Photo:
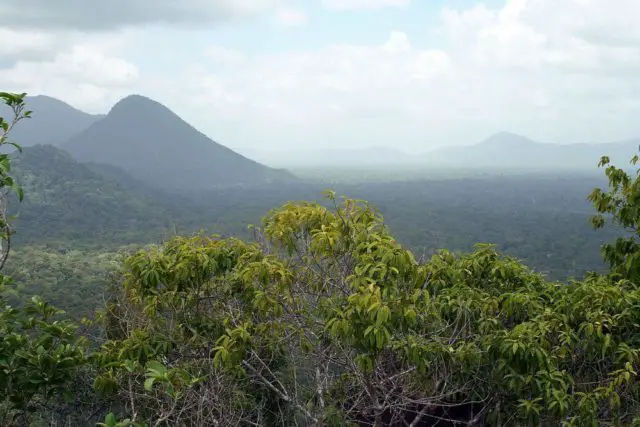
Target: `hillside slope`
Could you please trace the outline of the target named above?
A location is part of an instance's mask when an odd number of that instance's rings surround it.
[[[86,241],[104,236],[125,243],[129,241],[129,235],[147,232],[151,241],[171,226],[171,219],[177,214],[157,200],[124,184],[126,177],[122,177],[120,182],[111,179],[74,160],[67,152],[49,145],[38,145],[26,148],[16,159],[14,171],[17,179],[24,189],[25,199],[21,204],[14,200],[10,204],[11,211],[18,214],[15,226],[17,230],[16,239],[22,242],[36,240],[40,242],[64,237]]]
[[[138,95],[131,95],[118,102],[105,118],[92,124],[89,128],[74,136],[62,146],[81,162],[99,162],[121,167],[135,178],[163,189],[172,190],[200,190],[239,184],[262,184],[281,180],[288,181],[294,178],[287,172],[270,168],[248,159],[209,139],[160,103]]]

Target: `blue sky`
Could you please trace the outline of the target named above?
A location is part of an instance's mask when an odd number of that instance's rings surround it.
[[[360,44],[383,43],[391,31],[402,30],[419,46],[442,47],[443,40],[433,33],[439,24],[440,12],[444,5],[453,9],[472,7],[477,3],[472,0],[431,0],[415,1],[405,7],[366,9],[351,10],[338,13],[324,8],[320,2],[308,0],[299,2],[301,11],[308,16],[307,24],[293,29],[279,26],[266,16],[258,22],[248,22],[238,25],[227,25],[211,32],[209,43],[222,43],[229,47],[249,52],[265,52],[316,49],[327,45],[344,43],[351,44]],[[483,2],[488,5],[500,5],[504,1]],[[256,40],[257,33],[261,39]]]
[[[640,3],[636,0],[482,0],[183,0],[178,3],[167,0],[113,0],[109,4],[72,0],[56,3],[46,0],[29,0],[4,6],[0,18],[0,37],[14,42],[0,45],[0,85],[3,89],[48,94],[89,112],[105,112],[126,94],[137,93],[159,100],[216,141],[252,153],[349,147],[389,146],[418,153],[442,146],[475,143],[499,131],[509,131],[547,142],[605,142],[640,137],[640,82],[636,77],[640,71]],[[352,9],[340,8],[351,2]]]
[[[437,34],[443,7],[461,10],[475,7],[480,3],[474,0],[430,0],[414,1],[403,7],[381,7],[370,9],[358,9],[335,12],[324,7],[320,1],[312,0],[301,0],[295,3],[295,10],[306,16],[306,24],[298,26],[284,26],[275,21],[272,15],[263,15],[255,19],[231,22],[205,30],[198,26],[187,31],[171,32],[167,34],[167,28],[151,28],[142,34],[146,48],[161,40],[180,50],[183,55],[196,55],[211,45],[218,45],[248,53],[277,53],[318,49],[330,45],[343,44],[367,45],[384,43],[392,31],[400,30],[408,35],[414,44],[419,47],[446,48],[447,40]],[[498,9],[504,5],[505,0],[486,0],[481,3],[488,7]],[[147,56],[136,51],[131,54],[143,59]]]

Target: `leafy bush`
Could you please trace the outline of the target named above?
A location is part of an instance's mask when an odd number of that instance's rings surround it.
[[[492,246],[480,246],[470,255],[457,256],[443,250],[427,262],[419,262],[396,242],[384,225],[382,217],[365,203],[348,199],[331,209],[311,203],[287,204],[266,217],[263,229],[256,230],[257,243],[203,236],[176,238],[165,245],[141,252],[126,260],[122,294],[109,310],[111,340],[101,349],[105,370],[97,383],[127,396],[136,419],[161,420],[169,425],[236,425],[240,422],[286,426],[296,421],[304,425],[430,425],[438,419],[456,420],[479,425],[549,424],[584,425],[630,424],[640,409],[636,376],[640,355],[638,331],[640,292],[632,281],[593,274],[583,281],[564,284],[549,282],[511,258],[499,255]],[[218,399],[220,390],[230,394],[228,398]]]

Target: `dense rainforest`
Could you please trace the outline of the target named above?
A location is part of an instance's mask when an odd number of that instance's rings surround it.
[[[510,425],[640,426],[640,388],[637,373],[640,362],[640,243],[640,177],[600,159],[606,178],[526,175],[469,180],[420,181],[336,186],[337,192],[357,198],[343,198],[331,190],[318,202],[314,185],[285,183],[280,186],[217,188],[204,193],[165,193],[129,178],[114,166],[78,163],[54,147],[38,146],[19,153],[0,153],[2,298],[0,306],[0,424],[8,426],[73,425],[130,426],[381,426]],[[0,93],[11,114],[0,119],[0,147],[13,145],[12,131],[30,118],[23,94]],[[480,241],[499,242],[499,246],[473,243]]]
[[[24,199],[20,204],[15,197],[9,203],[9,211],[16,214],[13,254],[7,262],[6,271],[17,282],[10,299],[14,304],[34,293],[77,315],[87,314],[103,303],[108,277],[120,256],[151,243],[161,243],[176,235],[204,232],[250,239],[252,235],[249,225],[258,223],[269,210],[290,200],[317,200],[327,185],[316,181],[220,189],[203,192],[164,192],[136,180],[119,168],[102,164],[77,162],[66,152],[52,146],[26,147],[15,159],[14,174],[24,190]],[[603,271],[606,267],[599,254],[600,245],[618,236],[620,231],[612,228],[595,232],[588,223],[592,208],[584,196],[593,188],[607,184],[599,175],[558,172],[554,174],[520,174],[379,182],[333,182],[330,186],[341,194],[369,201],[385,215],[385,222],[400,242],[420,257],[429,257],[442,247],[455,252],[470,252],[477,242],[496,244],[500,251],[517,258],[552,280],[582,277],[587,271]]]

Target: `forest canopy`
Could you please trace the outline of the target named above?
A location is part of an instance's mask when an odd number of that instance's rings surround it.
[[[639,179],[601,159],[610,187],[593,191],[589,197],[595,207],[594,226],[603,227],[608,220],[627,228],[627,234],[602,248],[610,271],[567,282],[553,282],[489,245],[478,245],[473,252],[459,255],[443,250],[424,260],[400,244],[387,227],[381,214],[367,202],[325,193],[328,203],[288,202],[268,214],[249,240],[204,234],[174,237],[165,243],[142,249],[123,259],[114,275],[109,297],[101,313],[91,320],[71,319],[38,296],[16,309],[3,301],[0,307],[0,418],[3,425],[208,426],[299,426],[563,425],[586,426],[640,425],[640,386],[636,375],[640,362],[640,312],[638,224],[640,220]],[[15,115],[1,121],[0,145],[9,143],[11,128],[28,115],[22,95],[0,93]],[[3,153],[0,157],[0,188],[20,192],[11,174],[11,156]],[[2,217],[3,256],[8,257],[12,232],[9,218]],[[3,286],[11,286],[9,277],[3,277]]]

